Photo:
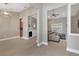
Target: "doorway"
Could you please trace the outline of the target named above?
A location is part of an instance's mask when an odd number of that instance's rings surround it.
[[[51,43],[49,42],[54,43],[58,43],[56,44],[61,46],[59,47],[64,46],[62,47],[66,48],[66,44],[67,30],[67,5],[65,5],[63,6],[49,10],[48,9],[47,14],[48,28],[48,42]]]
[[[20,37],[23,37],[23,22],[21,21],[23,21],[21,17],[20,20]]]

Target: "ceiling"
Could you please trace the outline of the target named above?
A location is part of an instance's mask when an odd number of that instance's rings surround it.
[[[20,12],[23,11],[24,9],[26,9],[32,5],[28,3],[9,3],[7,4],[7,11],[10,11],[10,12]],[[49,5],[51,5],[51,8],[53,6],[54,10],[56,14],[59,14],[60,15],[54,18],[66,17],[67,16],[67,6],[63,6],[63,4],[52,4],[53,5],[49,4]],[[79,10],[78,6],[79,7],[79,4],[72,4],[72,6],[71,6],[71,14],[73,16],[76,15],[77,11]],[[0,9],[1,11],[6,11],[6,6],[5,3],[0,3]],[[52,9],[48,11],[48,16],[51,16],[52,13]],[[62,7],[54,8],[58,6],[61,6]],[[48,4],[47,4],[48,5]]]
[[[14,12],[20,12],[25,9],[31,6],[30,5],[29,3],[8,3],[7,6],[7,11]],[[6,11],[6,7],[5,3],[0,3],[0,10],[1,10],[4,11],[2,10]]]
[[[54,10],[55,14],[60,14],[55,17],[53,17],[55,19],[65,17],[67,17],[67,5],[63,6],[60,6],[62,7],[56,8]],[[53,10],[54,9],[48,11],[48,17],[52,18],[53,11]]]
[[[53,17],[55,19],[59,18],[66,17],[68,12],[67,11],[67,6],[61,6],[63,7],[54,8],[55,13],[60,15],[56,16],[58,17]],[[79,4],[77,3],[72,3],[71,6],[71,11],[70,9],[71,13],[71,16],[75,16],[78,12],[79,10],[78,6],[79,8]],[[53,12],[53,9],[48,11],[48,16],[51,16]],[[52,17],[48,17],[51,19]]]
[[[71,16],[75,16],[79,10],[79,4],[72,4],[71,7]]]

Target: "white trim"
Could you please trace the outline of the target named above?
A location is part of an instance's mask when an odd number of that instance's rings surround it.
[[[46,45],[47,47],[48,43],[47,42],[43,42],[39,43],[37,41],[37,45],[38,47],[42,45]]]
[[[47,46],[49,44],[46,42],[42,42],[42,44]]]
[[[67,16],[68,14],[67,19],[67,31],[68,35],[79,36],[79,34],[77,33],[71,33],[71,5],[73,4],[68,4],[68,8],[67,12],[68,10]]]
[[[38,47],[42,45],[42,42],[38,43],[40,42],[37,40],[36,41]]]
[[[71,8],[70,4],[68,4],[68,8],[67,12],[68,10],[67,15],[67,33],[68,35],[71,34],[71,16],[70,18],[71,14],[70,12]]]
[[[74,49],[70,48],[67,48],[66,50],[73,53],[79,54],[79,50]]]
[[[37,43],[37,45],[38,47],[42,45],[42,43]]]
[[[22,36],[24,37],[20,37],[23,39],[29,40],[29,38]]]
[[[72,33],[68,35],[71,36],[79,36],[79,34],[78,33],[74,34],[76,33]]]
[[[3,38],[5,39],[0,39],[0,41],[10,40],[11,39],[20,38],[20,36],[13,36],[15,37]]]

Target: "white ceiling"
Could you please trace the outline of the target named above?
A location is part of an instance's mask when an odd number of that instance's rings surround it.
[[[52,7],[54,8],[50,10],[48,11],[48,15],[51,20],[53,18],[55,19],[65,17],[67,17],[67,13],[68,13],[67,9],[68,7],[67,6],[63,6],[56,8],[58,6],[57,4],[54,4],[56,7]],[[71,16],[74,16],[78,13],[79,9],[79,3],[75,3],[71,4],[71,11],[70,9],[71,13]],[[54,10],[56,14],[59,14],[57,17],[50,17],[52,15],[53,11],[51,10],[55,9]]]
[[[55,17],[53,17],[55,19],[65,17],[67,17],[67,5],[63,6],[62,6],[58,8],[54,9],[55,14],[60,14]],[[53,9],[48,11],[48,15],[51,19],[52,17],[51,17],[53,13]]]
[[[31,4],[25,3],[8,3],[7,6],[7,11],[16,12],[20,12],[25,9],[31,6],[29,5]],[[6,11],[6,7],[5,3],[0,3],[0,10],[1,10],[4,11],[2,10]]]
[[[29,3],[8,3],[8,5],[7,5],[7,11],[10,11],[10,12],[21,12],[22,10],[26,9],[31,6]],[[65,17],[67,16],[67,6],[63,6],[63,4],[52,4],[52,5],[51,4],[48,4],[51,5],[51,7],[53,7],[55,9],[55,12],[56,14],[61,14],[55,18]],[[76,15],[77,11],[79,10],[78,6],[79,7],[79,4],[72,4],[72,7],[71,7],[71,14],[73,16]],[[0,3],[0,10],[4,11],[3,10],[6,11],[6,6],[5,3]],[[49,11],[48,16],[50,16],[52,14],[52,10]],[[57,6],[61,5],[61,7],[55,8]],[[53,6],[52,6],[53,5]]]
[[[79,10],[79,4],[72,4],[71,7],[71,16],[75,16]]]

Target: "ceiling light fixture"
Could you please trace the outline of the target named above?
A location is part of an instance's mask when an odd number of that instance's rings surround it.
[[[53,11],[52,16],[55,17],[59,16],[59,14],[56,14],[54,10],[51,11]]]

